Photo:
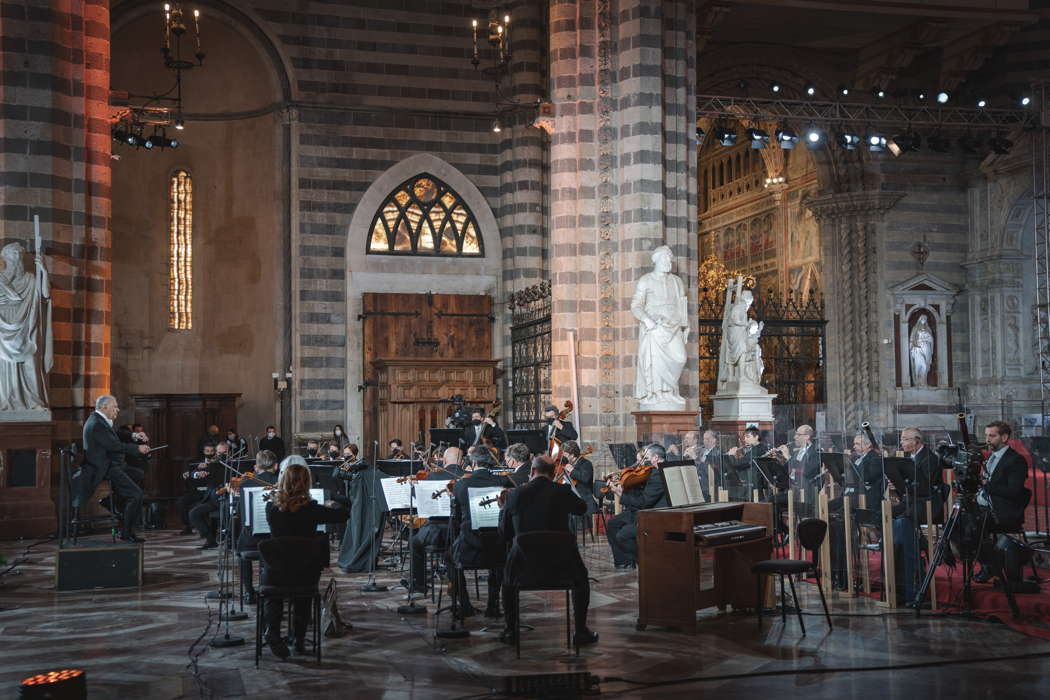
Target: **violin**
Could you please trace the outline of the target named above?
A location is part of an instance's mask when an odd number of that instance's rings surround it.
[[[553,458],[558,457],[562,441],[552,435],[548,442],[547,455]],[[556,420],[563,421],[567,419],[569,415],[573,412],[574,408],[572,401],[566,400],[564,404],[564,408],[559,412]]]
[[[274,484],[264,481],[253,472],[248,471],[239,476],[231,478],[228,484],[216,490],[216,495],[222,495],[229,492],[236,493],[240,491],[242,484],[245,480],[251,480],[259,483],[271,488],[275,488]]]
[[[555,463],[555,470],[554,483],[566,482],[573,486],[577,483],[564,468],[570,461],[568,456],[563,453],[557,459]],[[581,459],[591,454],[594,450],[593,446],[588,446],[581,454],[570,462],[574,466]]]
[[[403,476],[396,479],[396,483],[402,484],[409,480],[422,481],[426,479],[429,473],[426,469],[423,469],[414,474]]]
[[[603,494],[607,494],[611,492],[610,485],[619,483],[623,490],[629,490],[645,484],[648,480],[652,472],[656,467],[651,464],[645,463],[644,460],[640,460],[636,464],[625,468],[606,477],[606,485],[599,490]]]

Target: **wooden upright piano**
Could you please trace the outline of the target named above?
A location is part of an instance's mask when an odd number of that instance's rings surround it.
[[[696,611],[710,607],[724,608],[731,604],[735,609],[754,608],[756,583],[750,567],[756,562],[772,558],[773,509],[770,503],[729,502],[644,510],[638,513],[639,613],[636,627],[641,631],[648,625],[673,627],[692,634],[696,634]],[[694,533],[696,526],[733,520],[766,527],[766,535],[756,539],[705,547]],[[767,580],[766,599],[772,593]]]

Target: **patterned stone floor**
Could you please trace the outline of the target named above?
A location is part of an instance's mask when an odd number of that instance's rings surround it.
[[[884,614],[870,600],[834,599],[834,631],[828,632],[820,615],[807,616],[808,636],[802,636],[794,618],[782,625],[778,617],[759,632],[751,616],[703,614],[701,632],[694,637],[661,629],[635,630],[637,582],[636,573],[614,571],[604,542],[590,545],[583,551],[593,577],[591,625],[602,639],[575,659],[564,651],[564,598],[559,594],[528,594],[523,618],[537,628],[524,634],[521,660],[496,640],[496,631],[480,632],[486,621],[478,616],[467,623],[473,633],[467,640],[434,640],[432,602],[425,616],[400,617],[395,610],[404,600],[403,588],[383,593],[359,592],[367,576],[336,573],[343,616],[354,625],[348,637],[325,641],[323,666],[298,657],[282,662],[265,653],[257,671],[253,659],[254,618],[230,624],[232,633],[246,638],[247,645],[225,649],[198,647],[199,683],[189,668],[189,648],[214,616],[215,602],[205,601],[205,592],[215,588],[216,555],[195,550],[199,540],[164,531],[147,534],[145,584],[140,590],[54,591],[54,545],[35,546],[27,561],[0,579],[0,636],[3,662],[0,672],[0,697],[16,697],[19,680],[38,671],[74,666],[88,670],[90,700],[117,699],[163,700],[194,697],[411,698],[486,697],[493,677],[516,674],[586,671],[601,678],[602,697],[691,697],[710,692],[725,699],[777,692],[814,698],[932,697],[977,698],[1049,697],[1044,680],[1050,670],[1050,644],[1022,636],[1000,624],[945,617]],[[685,684],[647,687],[608,679],[615,678],[652,683],[699,677],[707,680]],[[815,591],[803,584],[804,607],[816,614],[820,607]],[[9,560],[20,555],[24,544],[4,542],[0,550]],[[379,582],[396,586],[398,571],[388,568],[379,573]],[[1048,656],[997,661],[987,658],[1047,654]],[[893,670],[884,667],[919,665]]]

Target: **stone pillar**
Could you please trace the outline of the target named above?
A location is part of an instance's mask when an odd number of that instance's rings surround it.
[[[3,175],[0,203],[4,226],[0,242],[19,240],[31,251],[33,244],[32,214],[40,215],[44,253],[49,259],[53,300],[54,364],[49,383],[49,398],[54,419],[59,422],[57,438],[79,434],[79,422],[96,395],[110,390],[110,275],[110,164],[111,142],[108,112],[110,61],[109,3],[104,0],[30,0],[4,9],[0,100],[5,108],[0,123],[0,171]]]
[[[810,199],[807,204],[821,228],[822,259],[840,266],[836,274],[826,274],[828,313],[826,396],[828,426],[851,430],[859,428],[861,421],[871,420],[884,426],[888,419],[887,406],[881,405],[881,328],[887,305],[879,287],[878,243],[876,232],[883,216],[904,194],[899,192],[861,191],[821,196]]]
[[[618,442],[634,440],[634,366],[639,328],[628,307],[637,279],[650,269],[649,251],[666,242],[676,254],[675,271],[686,282],[692,303],[696,295],[695,52],[695,18],[691,3],[680,0],[629,0],[616,4],[603,0],[551,0],[550,7],[551,96],[555,110],[551,149],[552,396],[558,405],[572,395],[571,354],[576,352],[580,403],[576,417],[585,441]],[[696,409],[697,366],[695,325],[689,340],[690,356],[679,390]],[[577,348],[571,347],[570,329],[578,332]]]

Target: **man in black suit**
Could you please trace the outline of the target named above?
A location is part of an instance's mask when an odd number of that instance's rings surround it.
[[[464,427],[459,440],[460,447],[465,450],[472,446],[480,444],[484,445],[486,440],[490,441],[492,445],[502,452],[507,446],[505,433],[491,416],[487,416],[482,408],[473,408],[471,415],[471,423]]]
[[[498,487],[513,488],[514,484],[508,477],[492,474],[489,468],[496,465],[487,448],[475,446],[468,451],[468,462],[473,471],[457,480],[454,486],[451,516],[454,539],[452,545],[452,561],[460,571],[458,577],[459,613],[462,618],[476,614],[465,593],[465,577],[461,570],[485,568],[492,564],[492,556],[498,548],[501,560],[504,545],[496,530],[486,531],[475,528],[471,517],[469,489]],[[488,599],[485,617],[500,617],[500,589],[502,578],[502,566],[492,566],[488,571]]]
[[[447,546],[449,525],[448,518],[444,517],[439,518],[431,517],[415,532],[410,541],[412,561],[412,571],[411,592],[426,593],[426,580],[425,554],[427,546],[443,547]],[[457,469],[455,473],[442,466],[430,471],[425,480],[429,482],[442,482],[447,483],[456,479],[462,473]],[[416,498],[430,498],[431,490],[416,486]]]
[[[574,440],[578,439],[578,434],[571,422],[567,420],[563,421],[558,418],[559,412],[557,408],[553,405],[547,405],[544,410],[544,419],[547,424],[545,438],[548,443],[554,438],[559,444],[569,440]]]
[[[815,432],[811,426],[801,425],[795,430],[794,439],[796,449],[792,454],[786,445],[779,448],[780,455],[786,460],[791,487],[802,491],[804,495],[804,506],[803,511],[813,511],[816,501],[821,470],[820,450],[814,442]]]
[[[585,457],[581,457],[581,450],[579,444],[574,440],[563,442],[562,449],[566,462],[563,467],[565,475],[574,482],[571,486],[573,492],[587,504],[588,508],[586,515],[589,516],[597,511],[597,504],[593,495],[593,477],[594,471],[593,464]],[[574,530],[577,521],[582,519],[574,519]],[[558,483],[570,483],[564,479]]]
[[[717,500],[717,484],[711,484],[710,471],[717,475],[721,475],[722,462],[724,456],[718,444],[718,434],[710,429],[703,432],[702,444],[686,448],[683,452],[684,458],[692,458],[696,466],[702,492],[706,501],[711,502]]]
[[[212,514],[218,513],[220,506],[218,490],[223,486],[226,474],[226,467],[225,460],[228,455],[228,446],[224,443],[219,443],[216,447],[216,458],[212,461],[199,466],[194,475],[205,486],[201,501],[190,510],[189,517],[191,525],[206,542],[198,548],[203,550],[217,548],[216,534],[212,526],[211,519]]]
[[[278,480],[278,461],[275,454],[268,450],[260,450],[255,456],[254,479],[245,479],[241,485],[250,488],[268,485],[275,485]],[[238,553],[258,550],[258,545],[261,540],[270,538],[270,534],[252,534],[251,528],[242,526],[238,537],[237,546]],[[253,567],[252,560],[241,557],[240,562],[241,579],[244,585],[250,604],[255,604],[257,595],[253,585]],[[244,510],[247,505],[246,496],[242,496],[238,501],[242,523],[246,522]]]
[[[734,447],[728,451],[723,478],[727,484],[730,500],[735,501],[750,501],[752,497],[751,489],[757,488],[761,491],[767,491],[765,480],[754,464],[754,460],[763,457],[769,452],[769,448],[761,441],[761,431],[755,427],[749,427],[744,430],[743,437],[744,448]],[[705,432],[705,445],[707,440]]]
[[[530,462],[530,452],[528,446],[522,443],[515,443],[507,448],[504,454],[504,461],[507,468],[514,470],[509,476],[516,485],[522,485],[528,481],[531,469]]]
[[[515,542],[517,535],[537,531],[568,532],[569,517],[584,515],[588,505],[566,485],[553,483],[554,464],[548,457],[540,456],[532,461],[529,482],[507,493],[500,515],[499,529],[505,540],[512,543],[507,559],[506,573],[509,583],[527,582],[534,577],[549,572],[565,572],[573,582],[573,604],[577,645],[592,644],[598,640],[598,635],[589,630],[586,625],[590,591],[587,570],[574,543],[571,552],[565,552],[562,560],[554,561],[547,559],[539,563],[523,557]],[[517,624],[515,590],[504,588],[506,628],[499,638],[505,642],[512,642]],[[536,571],[536,563],[543,564],[543,571]]]
[[[1024,510],[1031,496],[1030,492],[1025,486],[1029,466],[1022,455],[1009,446],[1012,430],[1011,425],[996,420],[985,427],[985,440],[991,453],[985,463],[986,481],[976,500],[981,509],[987,511],[987,530],[993,530],[994,548],[983,542],[978,555],[983,569],[974,576],[974,580],[980,583],[989,580],[993,574],[1003,567],[1008,581],[1015,583],[1022,581],[1021,567],[1024,563],[1008,555],[1013,545],[1005,533],[1021,532],[1024,527]]]
[[[664,462],[666,453],[663,447],[657,444],[650,444],[644,449],[643,457],[646,463],[655,466],[644,485],[625,491],[619,483],[609,484],[610,491],[620,496],[620,503],[623,509],[620,514],[607,521],[607,537],[613,554],[614,564],[617,569],[628,569],[636,566],[637,538],[637,513],[642,510],[654,508],[667,507],[670,503],[662,473],[658,465]]]
[[[148,446],[121,442],[112,424],[120,411],[116,398],[110,395],[102,395],[96,400],[95,411],[87,420],[83,429],[84,462],[76,476],[77,496],[74,500],[74,505],[79,507],[86,503],[102,480],[108,480],[112,490],[125,500],[125,505],[120,539],[129,542],[143,542],[134,532],[142,514],[143,492],[124,471],[125,458],[130,455],[143,455],[149,452]]]
[[[282,460],[286,454],[286,447],[282,438],[277,435],[277,431],[275,426],[271,425],[266,427],[266,436],[259,441],[259,450],[268,450],[274,454],[278,464]]]
[[[847,480],[862,489],[861,493],[865,496],[864,505],[865,509],[878,510],[885,488],[882,461],[881,457],[865,434],[859,433],[853,439],[853,458],[852,475]]]

